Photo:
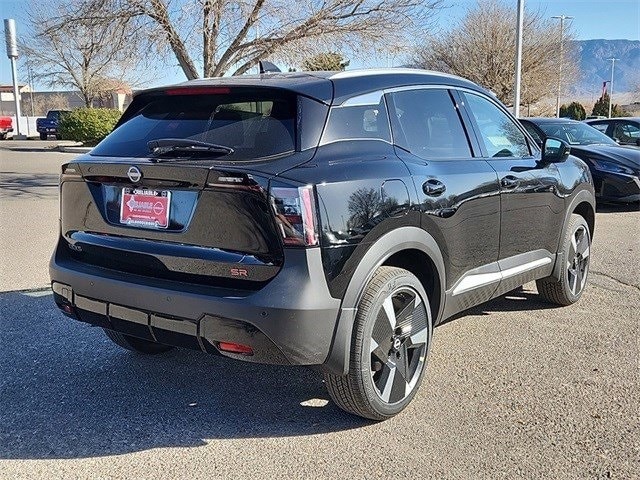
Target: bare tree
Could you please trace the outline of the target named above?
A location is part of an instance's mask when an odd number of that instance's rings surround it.
[[[79,91],[86,106],[90,108],[94,99],[104,94],[115,83],[133,80],[139,73],[133,74],[136,62],[130,48],[134,43],[135,32],[129,30],[127,22],[116,25],[85,19],[81,22],[74,21],[72,17],[82,3],[80,0],[72,0],[65,2],[50,1],[30,3],[29,20],[32,33],[22,46],[28,64],[32,69],[34,79],[50,86],[67,88]]]
[[[413,62],[419,66],[447,72],[467,78],[494,92],[505,103],[512,103],[514,83],[516,8],[497,0],[483,0],[467,11],[466,15],[446,33],[428,37],[425,46],[417,51]],[[555,89],[559,65],[560,39],[558,27],[540,11],[535,12],[527,11],[524,18],[522,72],[522,101],[524,105],[529,105],[551,94]],[[564,40],[563,77],[565,84],[576,78],[577,66],[574,54],[570,49],[572,33],[565,29]]]
[[[24,94],[22,102],[22,110],[27,114],[38,116],[43,116],[50,110],[69,110],[69,99],[64,95],[59,93],[45,92],[34,93],[31,97]]]
[[[309,56],[323,51],[344,50],[359,51],[372,50],[376,43],[412,38],[442,4],[442,0],[194,0],[79,0],[79,6],[71,15],[56,18],[60,25],[71,19],[77,22],[102,22],[117,30],[130,29],[146,42],[146,51],[162,55],[172,53],[188,80],[202,76],[209,77],[245,73],[261,60],[268,57],[298,64]]]

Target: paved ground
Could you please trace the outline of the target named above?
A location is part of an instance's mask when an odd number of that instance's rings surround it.
[[[598,213],[590,285],[576,306],[557,309],[538,302],[534,285],[486,304],[437,329],[425,383],[407,411],[388,422],[373,424],[344,414],[328,401],[321,379],[307,369],[249,365],[185,350],[150,358],[124,352],[109,342],[101,331],[65,318],[54,309],[48,292],[7,292],[0,295],[0,478],[269,478],[384,477],[461,478],[640,478],[640,362],[639,357],[640,261],[640,212],[608,208]],[[54,197],[58,166],[71,156],[1,150],[0,207],[2,227],[1,291],[43,286],[47,283],[46,264],[56,236],[57,202]]]

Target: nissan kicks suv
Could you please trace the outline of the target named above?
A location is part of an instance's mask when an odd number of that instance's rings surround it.
[[[549,137],[541,150],[493,94],[459,77],[418,70],[390,69],[340,72],[280,73],[192,81],[138,93],[111,134],[89,153],[62,166],[60,237],[49,267],[55,301],[67,316],[103,328],[113,343],[148,355],[183,346],[248,362],[312,366],[323,373],[331,398],[345,411],[380,421],[401,412],[416,394],[424,374],[434,327],[457,313],[535,280],[541,297],[560,306],[577,302],[586,286],[594,221],[594,192],[588,168],[562,141]]]

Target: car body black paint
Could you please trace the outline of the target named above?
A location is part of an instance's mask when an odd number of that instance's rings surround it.
[[[578,195],[589,208],[593,208],[591,179],[584,163],[573,156],[560,164],[543,164],[540,151],[527,134],[528,155],[516,158],[489,158],[462,95],[472,91],[506,111],[491,95],[467,80],[434,73],[394,70],[383,73],[315,73],[277,74],[188,82],[178,87],[229,86],[287,89],[299,95],[298,151],[276,157],[236,161],[196,158],[158,164],[144,158],[82,156],[63,168],[61,179],[61,235],[49,268],[58,304],[85,320],[119,330],[137,321],[148,338],[215,351],[215,341],[236,340],[256,348],[256,356],[243,360],[314,365],[338,373],[347,368],[344,354],[350,343],[351,324],[361,290],[375,269],[394,255],[413,250],[431,261],[438,299],[434,319],[437,323],[463,309],[489,299],[501,291],[498,283],[456,294],[455,290],[470,272],[499,271],[498,262],[533,251],[546,251],[554,259],[562,230]],[[389,91],[408,88],[442,89],[461,126],[468,155],[457,158],[417,155],[385,138],[360,138],[320,144],[328,111],[359,95],[385,90],[382,100],[390,107]],[[313,186],[320,246],[303,248],[285,247],[270,206],[269,189],[275,184],[293,189]],[[122,187],[134,185],[126,174],[132,164],[142,171],[141,186],[175,192],[176,208],[165,231],[121,225],[116,214]],[[386,119],[373,104],[368,116],[391,126],[401,113],[389,107]],[[148,95],[163,95],[163,88],[137,94],[130,109],[138,109]],[[515,176],[516,187],[503,187],[503,178]],[[534,273],[551,274],[552,262]],[[377,128],[364,119],[363,129]],[[127,112],[118,128],[126,128]]]
[[[571,154],[583,160],[590,169],[594,184],[596,197],[600,200],[615,202],[640,202],[640,149],[627,146],[617,145],[610,140],[605,144],[571,145]],[[548,124],[557,124],[570,126],[573,124],[584,125],[584,123],[566,119],[526,118],[520,120],[523,125],[542,139],[548,137],[541,127]],[[592,122],[587,122],[590,126]]]

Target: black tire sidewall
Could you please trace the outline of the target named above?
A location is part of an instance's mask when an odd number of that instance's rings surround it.
[[[357,319],[358,327],[363,329],[362,342],[355,342],[353,355],[357,355],[357,365],[351,365],[357,369],[358,381],[362,387],[364,397],[372,409],[380,416],[386,418],[392,417],[404,409],[411,401],[420,387],[426,368],[432,337],[433,328],[429,301],[428,296],[417,277],[405,270],[395,268],[396,272],[375,294],[375,301],[364,311],[359,309]],[[370,374],[370,343],[373,329],[377,315],[384,301],[388,296],[401,287],[409,287],[416,291],[420,296],[427,313],[428,325],[428,337],[425,355],[425,360],[418,381],[408,396],[398,403],[388,404],[381,399],[377,393]],[[370,283],[367,289],[372,288]]]

